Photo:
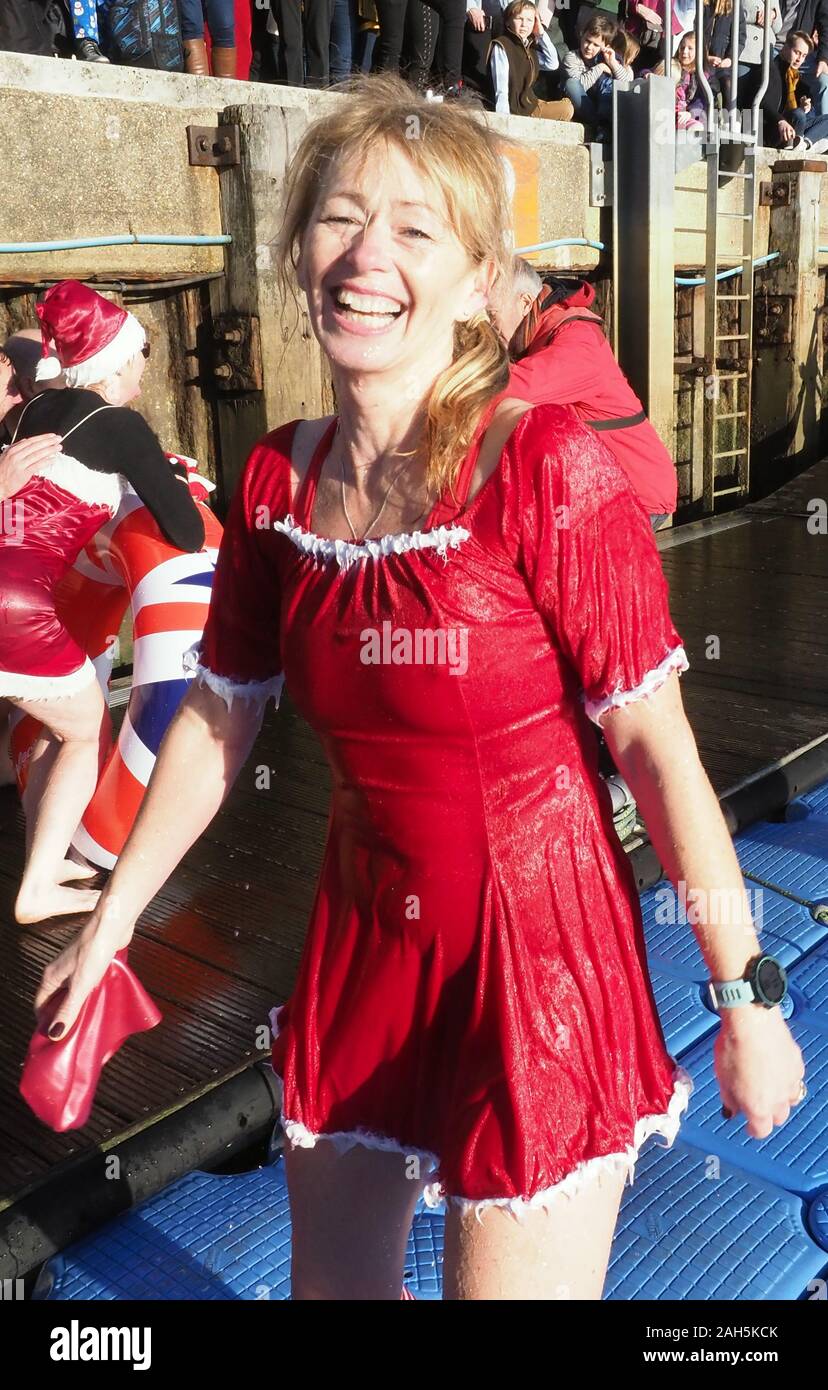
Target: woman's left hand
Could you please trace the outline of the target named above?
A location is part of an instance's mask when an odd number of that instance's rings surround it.
[[[50,463],[62,450],[62,440],[60,436],[52,434],[44,434],[23,439],[9,446],[0,456],[0,501],[13,497],[42,468]]]
[[[53,1023],[62,1022],[61,1037],[71,1030],[85,1001],[103,978],[117,953],[128,945],[134,932],[134,923],[125,923],[119,920],[115,902],[107,906],[97,905],[95,911],[79,934],[44,970],[34,1003],[35,1014],[39,1012],[59,989],[66,989],[66,996],[56,1013]]]
[[[747,1122],[747,1131],[753,1138],[762,1139],[770,1135],[775,1126],[785,1124],[792,1107],[798,1102],[805,1068],[802,1054],[778,1008],[766,1009],[754,1004],[722,1011],[720,1029],[714,1047],[714,1066],[719,1085],[723,1106],[733,1114],[743,1112]]]

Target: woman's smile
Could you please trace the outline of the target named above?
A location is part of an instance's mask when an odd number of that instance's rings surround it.
[[[350,283],[335,286],[328,290],[328,297],[332,304],[334,321],[345,331],[362,335],[384,333],[402,319],[406,312],[406,307],[400,300],[367,286],[358,286]]]

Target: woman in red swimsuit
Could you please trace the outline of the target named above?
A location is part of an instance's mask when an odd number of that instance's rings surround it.
[[[30,759],[24,804],[27,827],[27,863],[15,903],[15,919],[23,925],[61,914],[88,911],[98,899],[95,891],[66,886],[95,872],[65,857],[71,839],[94,790],[109,731],[106,708],[93,666],[61,619],[56,606],[56,588],[94,533],[116,513],[127,482],[137,490],[176,544],[197,551],[203,542],[203,527],[192,499],[174,476],[155,436],[140,415],[124,408],[138,394],[145,361],[146,334],[136,318],[78,282],[65,281],[52,287],[37,306],[46,342],[52,342],[59,356],[48,360],[51,372],[63,370],[68,390],[46,391],[24,404],[6,457],[26,460],[26,450],[37,453],[37,462],[17,469],[13,493],[3,501],[0,534],[0,698],[42,723],[45,730]],[[51,437],[50,457],[35,448],[34,435]]]
[[[45,971],[37,1006],[64,982],[70,989],[56,1022],[64,1031],[171,870],[213,816],[253,746],[265,702],[287,681],[293,700],[320,736],[332,768],[333,796],[328,843],[294,994],[274,1016],[293,1227],[293,1298],[399,1299],[407,1232],[418,1196],[448,1198],[444,1290],[446,1298],[600,1298],[623,1183],[648,1135],[675,1136],[691,1083],[667,1052],[649,982],[635,880],[614,833],[588,720],[600,722],[671,876],[731,898],[743,888],[732,846],[681,707],[677,674],[686,664],[648,521],[621,470],[571,409],[502,398],[509,364],[484,309],[507,252],[508,209],[496,137],[464,109],[426,103],[392,78],[374,78],[307,131],[290,172],[282,251],[306,296],[312,327],[331,365],[340,415],[333,420],[293,421],[255,447],[230,509],[195,684],[166,738],[144,808],[101,902],[80,937]],[[716,1058],[723,1098],[760,1135],[783,1121],[797,1095],[803,1060],[778,1010],[723,1021]],[[757,946],[746,905],[737,926],[705,921],[697,929],[715,978],[733,978]]]

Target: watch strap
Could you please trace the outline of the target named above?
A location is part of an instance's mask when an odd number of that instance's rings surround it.
[[[711,999],[715,1009],[731,1008],[753,1003],[757,1000],[753,984],[750,980],[737,979],[729,981],[711,981],[709,987]]]

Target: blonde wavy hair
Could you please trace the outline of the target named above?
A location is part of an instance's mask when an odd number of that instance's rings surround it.
[[[296,274],[302,239],[330,169],[341,158],[367,162],[378,149],[391,147],[403,153],[420,176],[431,181],[444,198],[452,228],[475,265],[493,261],[498,278],[509,279],[511,259],[511,226],[503,144],[474,107],[428,101],[395,75],[381,74],[349,80],[335,88],[349,96],[306,130],[287,173],[283,226],[275,248],[276,268],[284,303],[299,304]],[[453,482],[486,404],[507,385],[510,371],[507,351],[486,313],[456,324],[453,361],[436,379],[428,402],[426,451],[428,486],[438,494]]]

